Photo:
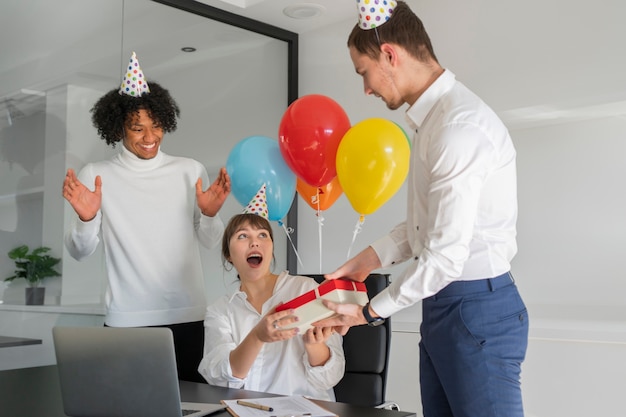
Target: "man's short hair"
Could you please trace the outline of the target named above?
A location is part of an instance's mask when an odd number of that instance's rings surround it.
[[[348,47],[354,47],[359,53],[364,54],[376,60],[380,57],[380,45],[384,43],[395,44],[402,47],[411,55],[422,62],[427,62],[433,60],[438,63],[430,39],[422,22],[419,18],[404,1],[398,1],[397,5],[388,21],[373,29],[365,30],[360,27],[357,23],[350,34],[347,43]]]

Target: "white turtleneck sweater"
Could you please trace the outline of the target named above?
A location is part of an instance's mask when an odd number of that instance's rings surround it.
[[[65,237],[65,244],[72,257],[79,260],[93,253],[101,239],[104,245],[108,282],[106,297],[107,312],[105,322],[108,326],[129,327],[163,325],[203,320],[206,307],[204,281],[198,243],[212,249],[221,239],[225,227],[219,216],[211,217],[202,215],[196,201],[195,184],[198,178],[202,178],[204,188],[208,186],[209,178],[203,165],[193,159],[170,156],[160,151],[154,159],[141,160],[122,146],[121,152],[110,160],[87,164],[79,173],[79,180],[93,191],[96,176],[100,174],[102,181],[102,206],[94,219],[83,223],[77,216]]]

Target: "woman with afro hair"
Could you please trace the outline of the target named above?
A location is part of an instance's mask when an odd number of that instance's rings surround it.
[[[112,90],[100,98],[91,110],[93,123],[101,139],[114,148],[120,142],[119,153],[109,160],[89,163],[76,175],[73,169],[68,169],[63,186],[63,195],[75,211],[76,216],[65,237],[65,245],[73,258],[80,260],[92,254],[101,240],[104,247],[108,284],[105,299],[107,310],[104,325],[116,327],[166,326],[173,331],[180,380],[204,381],[197,371],[204,343],[203,320],[206,307],[204,281],[198,244],[213,249],[220,241],[225,227],[218,214],[230,191],[230,180],[224,168],[205,192],[203,187],[209,180],[205,167],[196,160],[165,154],[160,148],[164,133],[175,131],[180,110],[168,91],[151,80],[144,92],[130,95],[122,89]]]

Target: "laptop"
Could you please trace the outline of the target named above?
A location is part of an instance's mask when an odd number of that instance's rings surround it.
[[[64,409],[65,413],[71,417],[195,417],[204,416],[226,409],[223,404],[193,403],[181,403],[172,332],[167,328],[121,328],[99,327],[54,327],[52,331]]]

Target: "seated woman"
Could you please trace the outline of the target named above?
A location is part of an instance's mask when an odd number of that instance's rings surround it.
[[[240,214],[232,217],[225,230],[222,242],[222,254],[224,265],[232,265],[236,270],[241,283],[238,291],[230,296],[224,296],[208,307],[204,321],[205,331],[204,355],[198,370],[209,384],[286,395],[300,395],[323,400],[335,400],[333,388],[343,376],[345,367],[342,337],[330,328],[313,328],[298,336],[298,328],[286,329],[281,328],[297,321],[292,309],[275,313],[276,306],[317,287],[316,282],[311,278],[299,276],[290,276],[287,271],[277,275],[270,271],[270,265],[273,260],[273,234],[269,221],[259,214]]]

